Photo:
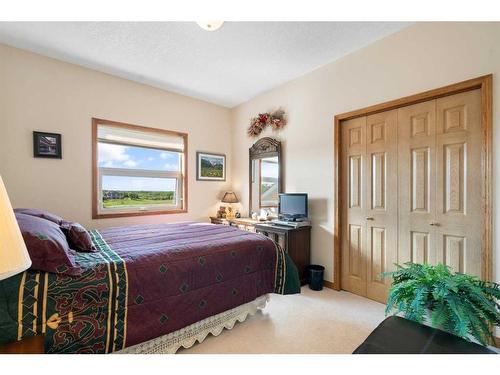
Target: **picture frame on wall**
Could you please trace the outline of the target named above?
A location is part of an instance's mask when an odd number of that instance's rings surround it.
[[[62,159],[62,139],[61,134],[35,131],[33,133],[33,141],[34,157],[39,158],[51,158]]]
[[[197,152],[197,164],[196,173],[198,181],[226,181],[226,154],[219,154],[204,152]]]

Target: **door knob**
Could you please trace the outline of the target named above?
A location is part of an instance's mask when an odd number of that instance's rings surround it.
[[[433,221],[429,223],[429,225],[434,226],[439,226],[439,224],[440,223],[436,222]]]
[[[366,220],[368,221],[372,221],[375,219],[372,217],[366,217]]]

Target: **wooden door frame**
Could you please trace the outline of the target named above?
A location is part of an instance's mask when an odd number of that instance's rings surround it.
[[[476,78],[409,96],[341,114],[335,115],[334,120],[334,218],[334,278],[333,289],[341,290],[341,229],[341,211],[339,205],[342,198],[343,188],[340,184],[341,168],[341,127],[343,122],[352,119],[395,109],[443,97],[477,89],[481,90],[482,145],[481,156],[482,193],[483,231],[481,253],[481,277],[485,280],[492,280],[492,175],[492,74]]]

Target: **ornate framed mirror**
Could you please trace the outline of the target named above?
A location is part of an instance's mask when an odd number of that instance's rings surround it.
[[[262,209],[277,209],[278,205],[278,194],[282,192],[282,168],[281,163],[282,159],[281,150],[281,142],[275,139],[268,137],[260,139],[252,145],[249,150],[249,216],[254,212],[258,212]]]

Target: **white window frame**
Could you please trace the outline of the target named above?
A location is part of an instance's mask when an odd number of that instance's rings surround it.
[[[112,213],[122,213],[170,210],[177,210],[182,209],[183,197],[182,198],[183,184],[183,179],[182,172],[149,170],[139,169],[115,168],[98,167],[98,210],[99,214],[104,215]],[[102,190],[102,176],[115,176],[136,177],[159,178],[167,178],[176,179],[175,202],[174,204],[149,204],[145,206],[126,207],[106,208],[103,207]]]
[[[110,217],[121,217],[141,215],[156,214],[180,213],[187,212],[187,186],[184,185],[187,183],[187,134],[165,130],[149,128],[136,125],[118,123],[113,121],[96,119],[92,119],[93,125],[93,170],[95,191],[93,193],[94,198],[93,217],[95,219]],[[184,150],[171,150],[158,147],[149,147],[154,150],[178,153],[180,157],[179,171],[155,170],[120,168],[99,167],[98,154],[99,143],[105,143],[131,147],[148,148],[143,146],[131,143],[111,142],[104,140],[98,138],[98,129],[100,125],[130,128],[137,131],[150,132],[158,132],[178,136],[183,138]],[[104,208],[102,197],[102,176],[118,176],[135,177],[158,178],[170,178],[176,180],[175,200],[174,204],[150,204],[142,206],[130,207],[122,207]]]

